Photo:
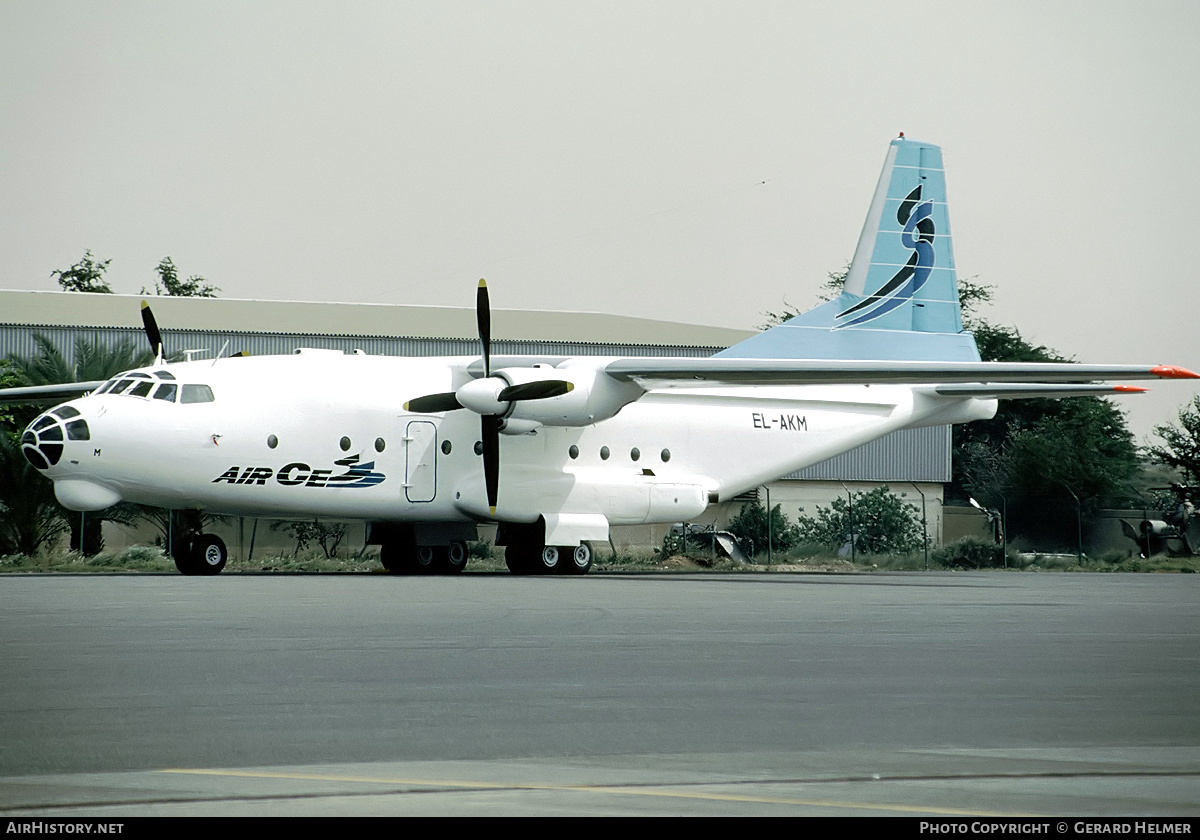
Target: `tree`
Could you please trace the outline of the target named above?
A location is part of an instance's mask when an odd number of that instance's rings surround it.
[[[1163,443],[1150,446],[1147,451],[1152,460],[1178,470],[1182,475],[1186,484],[1194,487],[1200,484],[1200,394],[1178,411],[1178,425],[1170,424],[1159,425],[1154,428],[1155,435],[1162,439]]]
[[[44,545],[56,539],[68,527],[62,516],[63,509],[55,497],[52,483],[39,475],[23,456],[16,435],[6,430],[0,433],[0,555],[18,553],[32,556]]]
[[[208,284],[202,276],[194,275],[184,280],[179,279],[177,268],[170,257],[166,255],[155,268],[160,280],[154,284],[155,295],[196,297],[213,298],[217,297],[218,287]],[[142,294],[148,293],[143,286]]]
[[[1009,508],[1009,532],[1066,537],[1075,527],[1076,496],[1082,513],[1086,516],[1102,498],[1125,495],[1126,485],[1138,472],[1137,451],[1122,413],[1106,399],[1090,398],[1001,400],[995,418],[953,426],[953,479],[947,495],[965,500],[970,495],[992,508]],[[973,333],[982,360],[1004,362],[1070,362],[1050,348],[1027,341],[1016,328],[993,324],[981,316],[979,310],[993,299],[994,287],[972,278],[963,278],[957,283],[964,327]],[[822,299],[834,299],[844,288],[847,271],[829,273]],[[797,312],[766,313],[778,323]]]
[[[136,510],[123,503],[102,511],[82,513],[63,508],[54,497],[52,484],[30,467],[15,445],[11,456],[19,460],[19,464],[7,467],[9,480],[18,481],[17,492],[29,495],[29,502],[18,507],[23,522],[19,539],[22,553],[32,553],[28,547],[38,545],[70,527],[70,548],[90,557],[103,549],[102,522],[109,521],[130,525],[138,518]],[[10,355],[6,361],[20,385],[43,385],[106,380],[124,371],[150,364],[154,356],[149,350],[137,352],[129,341],[110,346],[80,338],[75,343],[73,358],[70,362],[44,334],[34,334],[38,355],[29,358]],[[13,434],[33,417],[19,411],[14,419],[20,424]]]
[[[782,511],[780,504],[775,506],[770,511],[769,529],[767,512],[761,502],[755,500],[744,505],[736,516],[730,521],[728,529],[739,541],[743,547],[749,550],[752,554],[767,553],[769,538],[771,550],[787,551],[798,543],[798,534],[796,528]]]
[[[52,271],[51,276],[56,277],[59,284],[65,291],[71,291],[112,294],[112,289],[104,279],[104,274],[112,260],[96,261],[89,248],[80,261],[76,263],[66,270],[58,270]]]
[[[36,332],[33,337],[38,351],[35,357],[20,357],[10,353],[7,361],[22,385],[43,385],[106,380],[122,372],[149,365],[155,360],[152,350],[138,351],[132,342],[122,341],[109,345],[96,341],[89,341],[81,337],[76,339],[73,356],[70,362],[46,335]]]
[[[905,502],[885,485],[869,491],[860,491],[848,497],[836,496],[828,507],[817,506],[816,517],[799,516],[797,524],[800,541],[818,543],[834,550],[846,544],[853,533],[854,545],[858,551],[873,554],[906,554],[921,548],[924,536],[916,507]]]

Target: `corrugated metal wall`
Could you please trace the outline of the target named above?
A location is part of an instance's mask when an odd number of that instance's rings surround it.
[[[933,482],[946,483],[951,480],[951,426],[933,426],[898,431],[846,453],[788,476],[789,479],[889,482]]]
[[[298,347],[337,349],[348,351],[359,349],[368,354],[407,356],[470,355],[479,353],[478,341],[471,339],[443,339],[363,336],[192,331],[161,329],[168,354],[184,350],[203,350],[196,358],[211,358],[225,349],[225,355],[242,351],[255,355],[291,354]],[[148,346],[143,331],[135,328],[80,328],[0,324],[0,356],[31,356],[38,353],[33,334],[43,334],[69,361],[78,338],[110,345],[125,341],[140,350]],[[492,340],[492,355],[599,355],[678,356],[703,357],[725,348],[719,347],[683,347],[648,345],[572,343],[565,342]]]
[[[951,440],[949,427],[931,427],[897,432],[787,477],[804,480],[949,482]],[[359,350],[372,355],[471,355],[479,352],[476,340],[387,337],[214,332],[163,330],[164,341],[169,350],[207,350],[196,358],[246,351],[253,355],[290,354],[296,347]],[[139,349],[147,346],[143,332],[135,328],[78,328],[0,324],[0,357],[36,355],[35,333],[43,335],[70,361],[77,339],[112,345],[124,341]],[[674,347],[670,346],[497,340],[493,342],[492,355],[615,355],[703,357],[724,348]]]

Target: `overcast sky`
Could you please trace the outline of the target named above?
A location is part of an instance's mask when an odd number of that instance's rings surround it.
[[[812,306],[825,276],[850,260],[888,142],[899,132],[944,146],[958,271],[998,287],[989,317],[1080,361],[1174,363],[1200,369],[1195,196],[1200,189],[1200,2],[753,2],[337,2],[0,0],[0,288],[55,290],[50,271],[71,266],[87,249],[112,263],[108,277],[117,292],[138,293],[163,255],[221,287],[223,297],[471,305],[478,277],[487,277],[495,307],[589,310],[746,328],[758,326],[765,310]],[[1200,390],[1188,384],[1165,383],[1152,396],[1124,401],[1140,440]]]

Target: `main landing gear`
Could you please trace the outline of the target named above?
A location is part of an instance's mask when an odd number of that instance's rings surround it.
[[[547,546],[530,543],[509,544],[505,550],[505,561],[511,573],[520,575],[543,574],[565,574],[582,575],[589,571],[593,563],[593,552],[590,545],[583,543],[578,546]]]
[[[228,550],[224,542],[217,536],[202,533],[201,528],[200,511],[173,511],[171,555],[179,572],[184,575],[217,575],[224,569],[228,559]]]
[[[450,540],[447,544],[428,546],[418,545],[414,530],[407,527],[378,527],[378,542],[381,547],[381,563],[387,571],[398,574],[458,574],[465,568],[468,560],[467,542],[460,540]]]

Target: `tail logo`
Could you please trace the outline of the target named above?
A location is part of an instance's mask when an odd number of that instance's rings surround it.
[[[836,324],[837,328],[854,326],[874,320],[899,307],[911,299],[927,282],[934,264],[934,247],[935,226],[932,218],[933,204],[932,200],[921,203],[922,185],[917,185],[901,203],[897,213],[897,220],[902,226],[901,243],[913,252],[907,263],[889,280],[875,292],[837,315],[838,320],[860,313],[853,319]]]

